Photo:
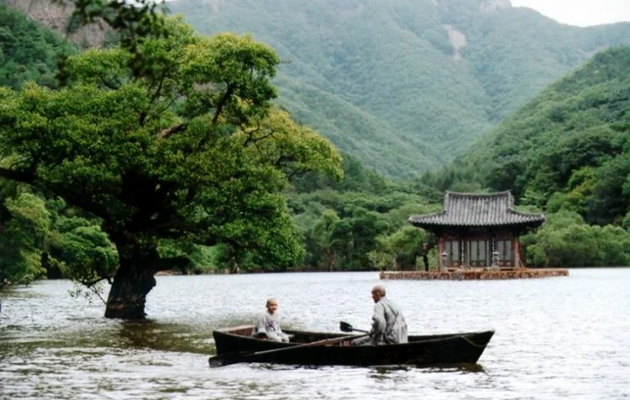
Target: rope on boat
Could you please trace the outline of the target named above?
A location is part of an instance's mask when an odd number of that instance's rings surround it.
[[[475,343],[466,337],[462,335],[459,337],[463,339],[473,346],[480,348],[482,348],[486,346],[484,345],[480,345]]]

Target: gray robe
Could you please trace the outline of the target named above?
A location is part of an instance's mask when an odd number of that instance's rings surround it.
[[[370,331],[370,340],[371,344],[388,343],[408,343],[407,324],[399,308],[385,297],[382,297],[375,305],[374,310],[372,327]]]
[[[260,317],[257,321],[253,331],[253,336],[257,336],[262,333],[265,334],[268,340],[281,341],[288,342],[289,340],[288,336],[282,332],[276,319],[276,316],[267,312],[260,316]]]

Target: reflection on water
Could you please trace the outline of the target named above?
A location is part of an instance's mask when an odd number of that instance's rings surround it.
[[[103,318],[104,306],[69,297],[69,281],[42,282],[0,294],[0,399],[388,399],[561,399],[629,399],[630,353],[630,269],[572,270],[569,277],[518,281],[397,281],[386,282],[389,297],[400,305],[406,316],[410,332],[419,334],[496,329],[495,335],[477,365],[421,369],[406,367],[355,368],[349,367],[304,367],[257,364],[239,364],[210,369],[206,359],[215,352],[211,334],[216,327],[251,323],[263,310],[266,297],[278,298],[283,327],[338,332],[340,319],[360,329],[368,329],[372,306],[369,288],[379,282],[375,273],[283,274],[232,276],[157,277],[158,285],[149,296],[147,310],[150,320],[139,322],[114,321]]]
[[[123,322],[120,327],[118,334],[122,347],[142,349],[140,348],[168,351],[173,351],[206,354],[210,352],[214,352],[214,342],[211,343],[207,332],[203,332],[199,330],[195,331],[191,330],[189,326],[172,323],[160,323],[155,320],[150,319],[145,321]]]

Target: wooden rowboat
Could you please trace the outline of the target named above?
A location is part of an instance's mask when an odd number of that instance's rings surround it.
[[[259,339],[252,337],[253,325],[216,329],[213,334],[218,356],[209,358],[211,366],[221,365],[216,361],[237,360],[225,363],[250,362],[304,365],[337,365],[360,366],[407,365],[422,367],[443,366],[465,364],[476,364],[493,335],[494,331],[473,332],[418,336],[409,336],[409,343],[401,344],[386,344],[375,346],[359,346],[351,345],[352,338],[362,336],[356,335],[288,330],[283,331],[291,338],[289,343],[284,343]]]

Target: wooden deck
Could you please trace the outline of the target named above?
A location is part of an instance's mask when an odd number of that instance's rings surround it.
[[[444,271],[435,270],[433,271],[380,271],[380,279],[385,280],[493,280],[516,279],[529,279],[568,276],[569,274],[567,269],[530,269],[526,268],[510,269],[503,269],[499,270],[480,268],[469,268],[465,269],[460,269]]]

